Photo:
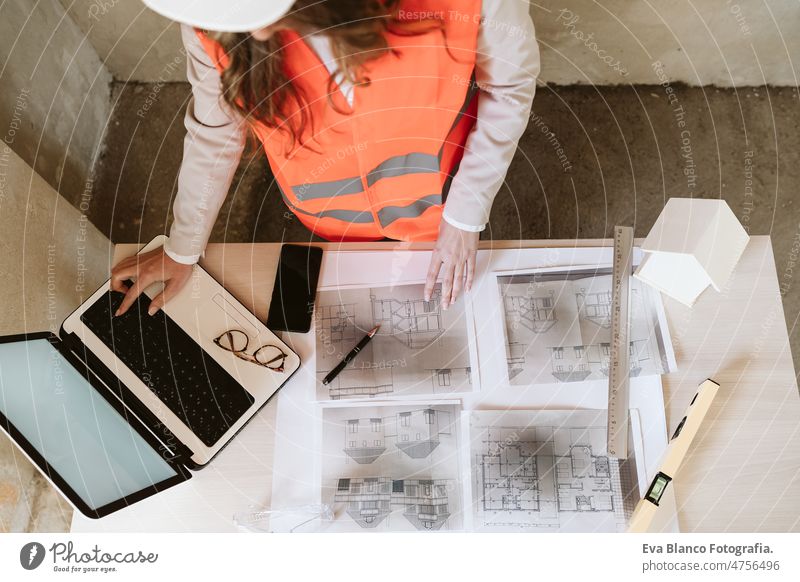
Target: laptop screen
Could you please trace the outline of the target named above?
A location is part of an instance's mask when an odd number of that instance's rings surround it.
[[[0,343],[0,411],[61,477],[92,510],[96,509],[175,477],[178,472],[155,451],[80,373],[45,339]]]

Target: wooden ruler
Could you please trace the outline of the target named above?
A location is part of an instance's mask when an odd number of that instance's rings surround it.
[[[607,451],[610,457],[627,458],[628,448],[630,370],[629,357],[630,353],[629,334],[630,304],[630,281],[632,272],[633,231],[631,227],[616,226],[614,233],[614,244],[612,278],[611,339],[609,367],[608,418],[607,428],[608,434]]]

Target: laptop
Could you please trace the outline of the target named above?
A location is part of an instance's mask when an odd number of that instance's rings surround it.
[[[124,295],[112,290],[108,281],[64,320],[58,335],[46,332],[0,337],[0,426],[75,508],[88,517],[100,518],[191,478],[191,472],[207,465],[300,367],[300,357],[197,264],[189,282],[162,310],[151,316],[146,313],[150,300],[162,290],[161,282],[148,288],[124,316],[113,316]],[[152,240],[141,252],[163,246],[164,236]]]

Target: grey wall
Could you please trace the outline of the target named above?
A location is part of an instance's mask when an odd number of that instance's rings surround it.
[[[746,86],[767,84],[797,86],[800,62],[800,2],[794,0],[624,0],[542,0],[532,11],[542,49],[544,80],[558,84],[574,84],[661,83],[653,64],[660,60],[669,79],[691,85]]]
[[[154,82],[185,81],[185,65],[178,26],[146,8],[140,0],[60,0],[70,16],[86,34],[116,80]]]
[[[0,4],[0,121],[0,138],[51,185],[76,204],[89,177],[110,111],[110,85],[112,77],[79,27],[68,17],[60,4],[52,1],[6,0]]]
[[[800,2],[789,0],[537,0],[531,7],[542,52],[543,66],[542,81],[557,84],[582,84],[659,83],[659,76],[653,69],[653,62],[661,61],[670,80],[695,85],[743,86],[754,85],[797,85],[796,69],[800,64]],[[151,12],[138,0],[61,0],[73,18],[86,33],[117,79],[152,82],[184,80],[183,67],[168,67],[169,62],[180,55],[180,38],[175,26]],[[515,2],[527,0],[484,0],[488,2]]]
[[[28,331],[57,330],[62,320],[108,278],[112,248],[110,241],[91,224],[81,210],[72,206],[61,196],[18,155],[5,144],[0,144],[0,271],[0,295],[3,299],[3,307],[0,311],[0,335]],[[91,190],[87,189],[85,201],[91,196]]]

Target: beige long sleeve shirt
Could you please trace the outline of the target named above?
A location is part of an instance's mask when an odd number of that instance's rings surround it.
[[[527,0],[485,0],[482,4],[482,20],[478,35],[475,76],[480,94],[476,125],[467,140],[464,154],[447,196],[443,218],[452,225],[465,230],[478,231],[485,229],[493,201],[504,180],[519,140],[527,125],[540,66],[539,50]],[[165,249],[170,258],[183,263],[195,263],[203,252],[242,155],[246,129],[242,119],[228,108],[221,99],[220,76],[191,27],[181,26],[187,57],[187,75],[194,92],[184,119],[187,131],[173,212],[174,219]],[[333,73],[336,69],[327,37],[313,34],[306,40]],[[341,88],[346,98],[352,99],[352,88],[344,84]]]

